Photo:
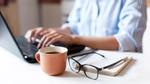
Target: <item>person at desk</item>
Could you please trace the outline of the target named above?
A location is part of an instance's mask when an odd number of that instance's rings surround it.
[[[39,48],[47,46],[51,44],[59,41],[63,42],[67,44],[71,44],[84,45],[91,48],[96,49],[112,50],[127,51],[134,51],[141,52],[142,50],[142,39],[146,26],[146,11],[145,0],[108,0],[110,1],[104,0],[76,0],[73,8],[66,22],[61,27],[55,28],[35,28],[31,29],[27,32],[25,36],[28,40],[30,42],[34,41],[35,39],[36,38],[40,36],[41,38],[39,43],[37,47]]]

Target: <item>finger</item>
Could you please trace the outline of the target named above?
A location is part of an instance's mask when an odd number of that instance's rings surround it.
[[[40,36],[42,36],[48,33],[50,33],[46,30],[41,32],[40,31]]]
[[[25,34],[25,38],[26,38],[28,42],[31,42],[32,37],[34,33],[34,30],[30,30]]]
[[[44,31],[40,32],[40,34],[41,36],[47,34],[48,33],[52,33],[50,34],[56,33],[54,31],[56,30],[51,29],[47,29]]]
[[[46,45],[51,39],[51,37],[47,37],[42,44],[41,48],[42,47],[46,47]]]
[[[54,33],[56,34],[51,34],[53,35],[49,34],[49,35],[44,41],[42,45],[42,47],[46,47],[47,44],[50,40],[51,42],[51,39],[56,37],[60,34]]]
[[[51,39],[46,45],[47,46],[48,46],[58,41],[60,41],[60,38],[63,36],[60,35],[56,36],[56,37]]]
[[[45,34],[47,35],[42,36],[42,39],[41,37],[39,44],[38,42],[37,48],[41,48],[44,41],[49,35],[50,34]]]
[[[34,32],[30,32],[30,36],[29,37],[28,42],[32,42],[32,37],[34,34]]]
[[[39,48],[44,47],[45,47],[45,46],[47,42],[47,40],[45,43],[45,39],[48,38],[49,40],[54,37],[58,35],[59,34],[55,31],[52,31],[46,34],[41,38],[40,42],[37,47]]]
[[[35,41],[36,37],[37,39],[39,35],[40,36],[41,31],[42,32],[46,30],[43,28],[37,28],[39,29],[35,29],[35,31],[32,37],[34,39],[31,41]]]
[[[28,32],[23,36],[28,40],[26,41],[30,42],[30,38],[28,34]]]

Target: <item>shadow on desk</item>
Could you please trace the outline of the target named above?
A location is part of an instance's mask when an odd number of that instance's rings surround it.
[[[74,77],[72,78],[78,77],[76,78],[85,77],[84,74],[80,73],[76,73],[71,71],[65,71],[65,73],[59,76],[63,77],[67,78],[65,77],[69,78]]]

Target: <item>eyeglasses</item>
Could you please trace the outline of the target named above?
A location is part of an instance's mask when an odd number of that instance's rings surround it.
[[[86,77],[87,77],[94,80],[98,79],[99,73],[101,71],[104,69],[109,68],[116,65],[116,64],[121,63],[125,61],[125,59],[122,59],[116,62],[111,64],[104,67],[102,67],[100,68],[93,65],[87,64],[83,64],[83,65],[79,63],[76,59],[73,58],[75,57],[70,57],[68,58],[69,64],[69,65],[72,71],[78,73],[81,71],[83,71]],[[93,54],[97,54],[103,57],[104,59],[105,56],[101,54],[97,53],[93,53]]]

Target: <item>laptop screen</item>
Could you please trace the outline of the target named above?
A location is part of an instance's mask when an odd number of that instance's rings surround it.
[[[17,56],[22,57],[22,55],[17,45],[13,35],[6,22],[3,16],[2,15],[1,11],[0,13],[0,47],[1,47],[7,50],[8,51],[9,51],[13,54]]]

